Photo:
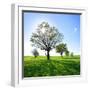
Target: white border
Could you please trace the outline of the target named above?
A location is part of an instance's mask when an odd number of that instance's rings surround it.
[[[84,50],[84,43],[86,43],[82,41],[86,38],[84,38],[86,34],[85,32],[86,28],[86,10],[83,8],[78,8],[62,7],[61,8],[55,7],[57,8],[49,7],[39,7],[26,5],[20,4],[16,4],[14,5],[13,3],[12,7],[11,12],[12,10],[12,18],[11,16],[12,22],[11,21],[12,27],[11,25],[12,32],[12,37],[11,35],[12,41],[11,39],[12,47],[11,58],[12,62],[11,69],[11,85],[14,86],[24,86],[39,85],[49,84],[54,80],[53,84],[57,82],[62,83],[77,82],[85,82],[86,80],[86,66],[87,66],[85,58],[83,54]],[[81,33],[81,53],[82,51],[81,56],[81,75],[79,76],[67,76],[51,77],[44,77],[43,82],[42,83],[42,78],[38,79],[39,78],[34,78],[28,79],[30,78],[24,79],[22,79],[22,10],[29,10],[42,11],[57,12],[75,13],[81,13],[81,31],[80,29]],[[45,82],[44,81],[47,81],[47,83]],[[51,78],[53,79],[50,79]]]

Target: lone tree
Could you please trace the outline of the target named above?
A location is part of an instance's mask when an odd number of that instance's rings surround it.
[[[67,49],[65,52],[66,57],[67,56],[69,56],[69,51]]]
[[[71,51],[71,57],[75,56],[74,55],[73,51],[72,53]]]
[[[67,52],[67,45],[63,43],[62,43],[56,46],[56,52],[60,53],[61,56],[63,56],[63,54],[66,50]]]
[[[63,34],[58,32],[58,31],[53,25],[53,27],[48,24],[48,22],[42,22],[42,23],[38,25],[36,32],[32,33],[32,35],[30,41],[32,42],[33,46],[34,46],[41,49],[41,50],[45,50],[47,52],[46,56],[47,54],[47,59],[50,60],[50,56],[49,52],[54,48],[55,48],[56,45],[61,42],[63,38]]]
[[[36,59],[37,56],[39,56],[39,54],[37,50],[38,49],[34,49],[32,52],[32,53]]]

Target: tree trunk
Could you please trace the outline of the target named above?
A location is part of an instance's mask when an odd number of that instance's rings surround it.
[[[62,58],[63,56],[63,52],[60,52],[61,56]]]
[[[50,60],[49,50],[48,52],[47,50],[47,60]]]

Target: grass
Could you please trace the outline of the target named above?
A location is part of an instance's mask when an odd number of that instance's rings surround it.
[[[72,75],[80,75],[80,56],[78,55],[76,56],[71,57],[69,56],[70,57],[63,56],[65,57],[56,56],[52,56],[50,57],[50,61],[47,61],[47,57],[45,56],[39,56],[36,58],[35,58],[32,56],[24,56],[24,77],[34,77],[49,76],[57,76]]]

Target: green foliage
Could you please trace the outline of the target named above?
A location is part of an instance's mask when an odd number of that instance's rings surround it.
[[[56,46],[56,52],[60,53],[61,55],[61,57],[66,50],[67,52],[67,45],[63,43],[62,43]]]
[[[74,55],[74,53],[72,51],[71,54],[72,58]]]
[[[33,77],[48,76],[56,76],[71,75],[80,75],[80,56],[74,56],[73,59],[70,55],[69,57],[65,56],[62,58],[59,56],[51,56],[51,61],[49,62],[45,56],[39,56],[36,58],[35,58],[32,56],[25,56],[24,59],[24,77]]]
[[[65,52],[66,57],[67,56],[69,56],[69,51],[67,49]]]
[[[38,55],[39,57],[39,51],[38,53],[37,49],[34,49],[32,52],[32,53],[35,57],[35,59]]]
[[[56,44],[61,42],[63,38],[63,34],[58,32],[58,29],[53,26],[51,26],[47,23],[49,22],[43,22],[39,25],[38,25],[37,29],[34,33],[33,32],[31,37],[30,40],[32,43],[32,45],[36,47],[41,49],[42,50],[48,51],[47,52],[47,59],[49,59],[49,55],[50,57],[49,53],[51,49],[55,48]]]

